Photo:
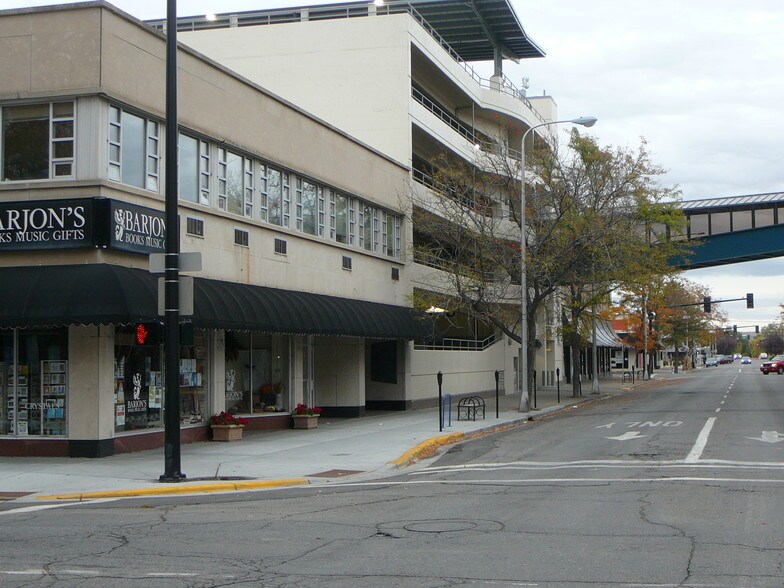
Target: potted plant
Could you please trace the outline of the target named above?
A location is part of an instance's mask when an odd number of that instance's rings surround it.
[[[248,421],[241,417],[237,417],[223,410],[220,414],[210,416],[210,424],[212,431],[214,441],[227,441],[242,440],[244,427]]]
[[[295,430],[296,429],[306,429],[317,428],[319,415],[321,414],[322,410],[321,408],[311,407],[306,404],[298,403],[296,407],[291,414]]]

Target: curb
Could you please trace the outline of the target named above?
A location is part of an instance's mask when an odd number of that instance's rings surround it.
[[[421,459],[425,459],[434,455],[441,446],[452,444],[467,437],[466,434],[461,432],[432,438],[421,443],[406,452],[398,458],[388,463],[398,468],[402,468],[412,464]]]
[[[307,485],[311,482],[305,478],[288,479],[261,481],[244,481],[209,484],[198,484],[175,486],[163,488],[146,488],[106,491],[101,491],[42,496],[35,497],[38,500],[76,500],[80,501],[89,499],[131,497],[176,495],[198,493],[228,492],[232,491]]]

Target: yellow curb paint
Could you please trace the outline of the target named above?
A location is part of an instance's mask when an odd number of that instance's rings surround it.
[[[36,500],[81,500],[105,498],[153,496],[159,496],[198,493],[225,492],[244,490],[306,485],[310,483],[306,478],[259,481],[243,481],[209,484],[188,484],[162,487],[90,492],[43,496],[39,496]]]
[[[398,467],[402,467],[420,459],[427,457],[432,456],[439,447],[457,442],[465,437],[465,434],[461,432],[432,438],[425,441],[404,453],[403,455],[389,463]]]

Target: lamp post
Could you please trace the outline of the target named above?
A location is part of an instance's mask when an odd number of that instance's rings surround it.
[[[572,119],[545,122],[531,127],[523,134],[521,144],[521,208],[520,213],[521,235],[521,322],[520,362],[521,368],[520,374],[521,392],[519,412],[529,412],[528,365],[527,357],[528,337],[526,263],[526,236],[525,232],[526,180],[525,144],[528,134],[538,128],[546,126],[567,123],[590,127],[597,123],[597,118],[589,116]]]
[[[164,457],[165,472],[159,478],[161,482],[181,482],[187,477],[181,471],[180,433],[179,378],[180,339],[179,332],[179,249],[177,151],[178,132],[177,109],[177,40],[176,0],[167,0],[166,59],[166,133],[165,156],[165,218],[166,222],[165,263],[165,350],[164,364],[165,368]]]

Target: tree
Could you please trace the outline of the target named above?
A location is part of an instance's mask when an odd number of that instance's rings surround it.
[[[701,302],[710,292],[705,287],[684,279],[677,279],[666,280],[663,291],[663,304],[658,308],[657,319],[659,326],[661,340],[674,348],[673,369],[677,373],[679,367],[680,357],[680,348],[685,346],[687,350],[691,349],[696,341],[704,337],[712,329],[711,317],[703,312],[701,305],[695,303]],[[693,356],[687,355],[687,361],[684,367],[689,369],[688,358]]]
[[[556,297],[565,305],[564,334],[574,347],[572,357],[578,356],[582,313],[619,285],[641,284],[654,275],[670,272],[666,261],[680,246],[666,239],[666,230],[683,226],[682,212],[664,201],[673,200],[677,191],[658,187],[653,180],[663,171],[651,163],[644,144],[636,151],[598,146],[594,139],[572,132],[568,157],[545,145],[530,150],[526,170],[536,181],[527,187],[525,242],[529,381],[535,368],[536,316],[548,299]],[[425,308],[435,305],[494,326],[513,340],[520,343],[520,160],[508,151],[484,149],[473,163],[444,154],[421,166],[420,174],[433,190],[412,189],[415,260],[442,270],[423,280],[415,295],[415,305]],[[579,394],[579,377],[573,377],[573,394]],[[579,376],[579,363],[573,360],[573,376]]]
[[[784,353],[784,338],[777,332],[768,332],[762,339],[759,346],[766,352],[771,355],[776,355]]]
[[[738,341],[735,337],[727,335],[723,335],[716,339],[716,348],[718,353],[724,355],[732,355],[735,353],[738,343]]]

